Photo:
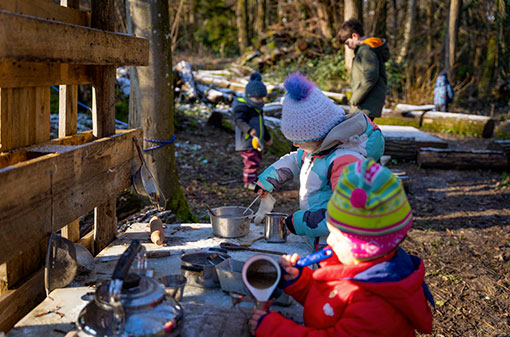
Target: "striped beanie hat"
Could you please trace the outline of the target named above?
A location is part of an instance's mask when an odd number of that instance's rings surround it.
[[[287,91],[282,104],[282,109],[281,130],[285,137],[292,142],[306,142],[318,140],[324,138],[332,129],[343,121],[345,116],[345,112],[342,108],[338,106],[310,81],[298,73],[290,75],[284,82],[284,86]]]
[[[333,194],[329,201],[327,208],[327,223],[339,229],[351,242],[351,252],[356,260],[370,260],[383,256],[399,245],[412,225],[412,212],[401,181],[388,169],[379,165],[372,160],[364,160],[349,165],[344,169]]]

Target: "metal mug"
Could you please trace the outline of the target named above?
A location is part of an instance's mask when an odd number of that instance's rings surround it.
[[[287,229],[285,224],[285,220],[288,214],[282,213],[268,213],[265,217],[265,228],[264,235],[267,242],[274,243],[279,243],[286,242],[287,233]]]

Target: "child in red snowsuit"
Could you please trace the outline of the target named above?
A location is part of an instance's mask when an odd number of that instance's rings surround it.
[[[279,262],[285,271],[283,287],[285,291],[304,306],[304,326],[273,312],[269,313],[254,309],[250,323],[257,336],[375,336],[402,337],[415,336],[415,330],[424,333],[432,333],[432,313],[427,301],[434,302],[424,282],[425,269],[422,261],[418,257],[407,254],[399,245],[412,225],[412,212],[400,180],[387,169],[369,160],[354,163],[345,168],[327,207],[327,225],[330,231],[327,241],[333,252],[333,256],[322,262],[319,269],[313,270],[307,267],[300,269],[295,267],[299,255],[284,255]]]

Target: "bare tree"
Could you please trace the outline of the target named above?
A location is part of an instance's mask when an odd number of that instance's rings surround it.
[[[329,13],[328,2],[320,1],[315,2],[317,12],[318,20],[321,31],[323,35],[328,41],[332,39],[334,34],[331,26],[331,22]]]
[[[410,47],[411,39],[412,39],[413,27],[415,23],[416,7],[416,0],[408,0],[407,13],[404,31],[403,41],[401,50],[397,59],[397,62],[400,63],[407,57]]]
[[[236,20],[238,31],[238,44],[241,55],[248,46],[248,36],[247,23],[248,19],[247,14],[247,0],[236,0]]]
[[[445,56],[445,64],[448,70],[454,67],[456,56],[456,50],[458,31],[459,22],[460,16],[460,11],[462,3],[462,0],[451,0],[450,5],[448,25],[448,51]],[[453,74],[450,74],[451,78],[453,78]]]
[[[359,0],[344,0],[344,21],[345,21],[351,18],[355,18],[360,19],[359,15],[361,4]],[[349,48],[345,45],[345,61],[347,70],[350,71],[352,67],[352,64],[354,55],[354,51]]]
[[[131,67],[132,74],[136,81],[131,86],[131,94],[135,99],[130,101],[130,113],[140,116],[140,120],[143,131],[144,138],[159,141],[167,141],[173,138],[174,132],[172,62],[168,0],[155,0],[151,1],[137,0],[130,0],[128,5],[130,21],[128,25],[131,33],[150,40],[149,66],[145,67]],[[172,210],[180,220],[191,220],[192,216],[184,194],[179,184],[176,165],[174,144],[170,142],[145,153],[148,165],[153,171],[161,189],[168,200],[167,208]],[[158,143],[144,141],[144,147],[154,147]]]

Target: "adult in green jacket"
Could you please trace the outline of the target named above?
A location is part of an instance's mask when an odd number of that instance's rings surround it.
[[[350,104],[354,111],[364,111],[372,120],[376,117],[380,117],[384,104],[387,91],[387,80],[385,66],[384,62],[388,61],[390,54],[386,42],[382,39],[373,37],[369,38],[365,37],[362,25],[357,19],[352,18],[343,23],[338,35],[342,44],[346,44],[351,49],[355,51],[351,74],[351,84],[352,94],[350,100]]]

